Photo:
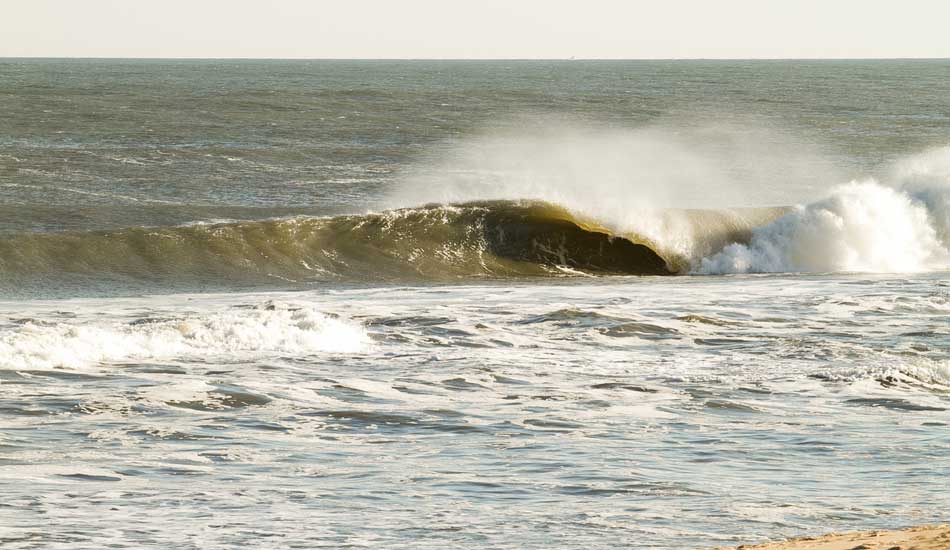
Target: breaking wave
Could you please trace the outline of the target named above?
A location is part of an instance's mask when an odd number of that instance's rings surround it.
[[[561,206],[539,201],[488,201],[451,205],[431,205],[370,214],[327,218],[295,217],[258,221],[237,221],[91,232],[22,233],[0,237],[0,289],[125,285],[211,287],[303,284],[326,281],[369,282],[445,281],[481,277],[536,277],[582,275],[651,275],[821,271],[911,272],[948,266],[948,195],[929,188],[913,193],[866,182],[840,186],[826,199],[803,207],[659,211],[651,221],[651,231],[625,232]]]
[[[805,206],[799,206],[774,222],[755,229],[748,243],[733,243],[716,254],[701,260],[697,271],[701,273],[791,272],[917,272],[950,267],[950,187],[933,187],[894,189],[869,180],[836,187],[828,198]]]
[[[21,326],[0,335],[0,367],[17,369],[78,368],[105,362],[146,361],[185,357],[205,359],[245,352],[270,352],[302,354],[324,352],[357,352],[368,345],[369,339],[362,327],[324,314],[309,307],[292,307],[287,305],[265,304],[259,306],[231,310],[211,315],[168,319],[144,318],[125,324],[97,324],[51,323],[24,321]]]
[[[329,281],[385,283],[491,278],[590,275],[650,275],[779,272],[915,272],[950,268],[950,147],[910,158],[895,167],[894,186],[869,180],[833,187],[827,197],[810,204],[788,207],[713,209],[646,209],[640,214],[621,207],[636,197],[616,201],[617,211],[594,208],[580,200],[566,205],[542,200],[482,200],[457,204],[434,204],[367,214],[330,217],[298,216],[266,220],[206,222],[164,227],[137,227],[107,231],[31,232],[0,235],[0,292],[36,291],[46,294],[78,286],[91,289],[168,287],[200,289],[268,285],[284,286]]]
[[[463,277],[545,276],[576,272],[628,274],[666,274],[672,271],[664,257],[635,237],[615,236],[557,206],[539,202],[498,201],[452,205],[432,205],[373,214],[327,218],[297,217],[260,221],[244,221],[91,232],[26,233],[0,237],[0,285],[42,284],[49,286],[87,281],[209,284],[225,281],[230,285],[267,282],[448,280]]]

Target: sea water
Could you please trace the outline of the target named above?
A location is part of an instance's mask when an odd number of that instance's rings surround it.
[[[5,60],[0,65],[0,533],[5,548],[178,546],[185,548],[274,547],[701,548],[834,530],[883,528],[946,521],[950,464],[950,208],[950,63],[939,61],[718,62],[453,62]]]

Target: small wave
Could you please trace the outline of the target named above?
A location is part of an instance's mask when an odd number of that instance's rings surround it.
[[[813,377],[833,382],[856,383],[863,381],[872,381],[881,386],[886,387],[900,386],[913,387],[939,393],[945,393],[950,392],[950,361],[917,357],[917,358],[901,360],[893,364],[881,364],[852,369],[838,370],[819,373]]]
[[[40,324],[28,323],[0,334],[0,366],[12,369],[81,368],[103,363],[158,360],[181,357],[213,358],[241,353],[285,353],[358,352],[368,345],[369,339],[362,327],[326,315],[310,307],[296,307],[278,304],[266,304],[247,309],[234,309],[206,316],[165,319],[143,318],[124,324],[76,324],[72,323]]]

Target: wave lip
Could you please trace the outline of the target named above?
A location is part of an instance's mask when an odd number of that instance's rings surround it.
[[[356,353],[367,347],[370,340],[362,327],[326,315],[310,307],[270,303],[245,309],[236,309],[204,316],[169,319],[144,318],[125,324],[118,323],[105,325],[61,323],[55,324],[39,324],[29,321],[17,328],[0,334],[0,367],[18,369],[81,368],[105,362],[146,361],[182,357],[211,358],[242,353]]]

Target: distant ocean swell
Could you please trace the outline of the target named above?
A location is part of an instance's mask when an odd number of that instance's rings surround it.
[[[318,281],[440,281],[479,277],[538,277],[590,274],[663,275],[697,273],[866,271],[871,272],[911,272],[950,267],[950,193],[946,187],[920,186],[913,190],[891,188],[869,181],[836,187],[829,197],[809,205],[786,208],[711,210],[669,210],[658,214],[677,235],[645,237],[648,233],[611,231],[606,223],[573,213],[569,206],[536,201],[488,201],[451,205],[430,205],[371,214],[327,218],[293,217],[260,221],[240,221],[87,232],[22,233],[0,237],[0,285],[9,286],[90,281],[210,284],[304,283]]]

